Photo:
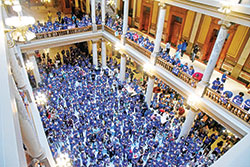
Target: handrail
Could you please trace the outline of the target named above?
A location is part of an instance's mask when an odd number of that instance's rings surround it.
[[[121,40],[121,35],[116,36],[115,33],[115,31],[111,28],[105,25],[104,27],[104,31],[105,30],[110,33],[114,35],[114,36],[120,40]]]
[[[83,32],[91,31],[92,27],[93,26],[85,26],[87,27],[76,28],[61,30],[49,32],[43,33],[36,33],[36,39],[41,39],[50,37],[63,36],[61,35],[73,34]]]
[[[126,38],[126,43],[130,44],[129,45],[134,47],[135,48],[144,55],[150,59],[151,53],[151,52],[143,47],[142,47],[135,42],[131,40]]]
[[[246,111],[235,104],[233,102],[229,101],[227,103],[223,103],[223,100],[222,102],[221,97],[223,95],[221,95],[210,88],[207,87],[205,91],[205,96],[212,100],[216,103],[218,104],[235,115],[242,120],[248,123],[249,125],[250,123],[250,113],[249,115]]]
[[[182,80],[187,83],[191,86],[195,88],[196,88],[198,82],[199,81],[195,79],[190,76],[186,73],[181,70],[180,70],[176,76]],[[164,68],[168,71],[172,72],[174,67],[173,65],[162,58],[161,57],[157,57],[156,63],[163,67]]]

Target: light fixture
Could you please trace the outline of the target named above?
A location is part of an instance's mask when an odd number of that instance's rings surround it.
[[[15,12],[17,12],[17,13],[22,11],[22,8],[20,4],[15,4],[17,5],[13,5],[12,7]]]
[[[11,27],[19,28],[25,26],[31,25],[35,23],[35,19],[33,17],[29,16],[13,16],[5,19],[5,24]]]
[[[192,94],[188,97],[187,102],[187,104],[193,107],[195,107],[195,105],[199,103],[200,99],[197,95],[193,94]]]
[[[28,26],[34,24],[35,22],[35,21],[34,17],[28,16],[21,16],[22,7],[21,6],[18,0],[5,0],[4,3],[8,5],[12,5],[13,10],[16,12],[17,12],[18,16],[13,16],[5,19],[5,24],[10,27],[10,29],[6,29],[5,32],[10,32],[10,34],[12,38],[11,40],[14,42],[14,41],[18,41],[22,42],[29,41],[36,37],[35,33],[34,33],[30,31]]]
[[[4,4],[7,5],[15,5],[19,4],[19,1],[17,0],[4,0]]]
[[[34,66],[32,62],[28,60],[27,59],[26,65],[26,69],[31,71],[32,70],[34,69]]]
[[[57,162],[56,167],[71,167],[71,164],[70,159],[67,154],[60,154],[56,160],[56,164]]]
[[[47,99],[45,94],[40,92],[39,91],[36,97],[36,101],[38,105],[45,105],[47,103]]]
[[[116,3],[115,2],[114,0],[108,0],[107,3],[107,5],[112,6]]]

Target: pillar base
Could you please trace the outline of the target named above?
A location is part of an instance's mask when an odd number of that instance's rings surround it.
[[[96,24],[92,24],[92,31],[95,32],[97,31],[97,25]]]
[[[209,83],[201,81],[201,82],[198,83],[196,89],[195,88],[195,92],[199,97],[203,97],[204,96],[206,87],[210,86],[209,85]]]
[[[106,30],[104,29],[105,23],[102,23],[102,31]]]

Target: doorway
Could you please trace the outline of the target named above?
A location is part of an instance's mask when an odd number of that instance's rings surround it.
[[[181,32],[181,28],[183,19],[180,17],[173,15],[171,21],[172,19],[170,27],[170,34],[169,39],[173,45],[173,46],[177,46],[179,38]]]
[[[149,24],[150,14],[150,9],[151,11],[150,7],[144,6],[143,9],[143,16],[141,30],[147,33],[149,28]]]
[[[203,58],[204,63],[207,63],[208,62],[212,51],[216,40],[218,35],[218,31],[219,32],[217,29],[213,29],[212,34],[209,41],[207,47],[208,45],[207,50],[207,51],[204,57]]]

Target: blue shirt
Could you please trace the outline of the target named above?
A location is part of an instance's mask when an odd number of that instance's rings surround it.
[[[237,95],[233,98],[232,102],[239,106],[241,105],[244,99],[242,98],[244,97],[239,97],[241,96]]]
[[[212,84],[213,84],[212,87],[212,89],[217,90],[220,84],[220,81],[216,80],[214,80]]]

